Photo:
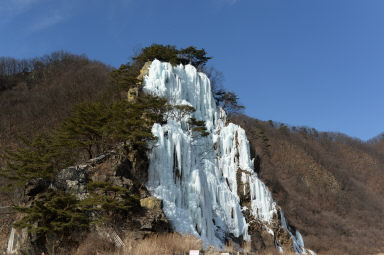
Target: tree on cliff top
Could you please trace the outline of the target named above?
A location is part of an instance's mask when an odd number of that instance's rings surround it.
[[[177,49],[174,45],[169,45],[153,44],[153,45],[143,48],[141,52],[136,57],[132,57],[134,61],[143,64],[148,61],[152,61],[155,59],[165,62],[169,62],[173,65],[182,64],[186,65],[187,64],[191,64],[198,68],[204,66],[211,57],[207,57],[207,52],[203,49],[200,50],[193,46],[188,47],[184,49]]]
[[[207,57],[207,52],[203,49],[199,50],[195,47],[194,46],[190,46],[190,47],[183,49],[179,50],[178,57],[179,61],[183,64],[191,64],[196,67],[198,67],[198,68],[203,66],[207,63],[209,59],[212,59],[212,57]]]
[[[240,105],[238,101],[238,96],[233,92],[227,91],[223,89],[219,89],[214,95],[214,99],[215,98],[217,104],[225,110],[227,114],[231,114],[241,112],[244,108],[244,106]]]
[[[148,61],[152,61],[155,59],[157,59],[164,62],[169,62],[174,65],[179,64],[178,58],[177,57],[178,51],[175,46],[171,45],[151,44],[153,45],[143,48],[141,51],[137,56],[133,57],[133,61],[143,64]]]

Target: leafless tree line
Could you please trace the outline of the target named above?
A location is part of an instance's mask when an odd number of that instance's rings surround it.
[[[240,125],[245,129],[253,150],[260,160],[255,161],[259,166],[258,174],[267,184],[273,193],[274,197],[282,207],[288,219],[303,235],[306,246],[321,254],[367,254],[375,252],[375,248],[384,246],[384,239],[380,233],[384,223],[381,218],[384,211],[384,140],[381,135],[370,141],[366,142],[335,132],[320,132],[314,129],[306,127],[293,127],[277,122],[256,120],[243,115],[232,117],[234,122]],[[269,155],[264,152],[268,148]]]

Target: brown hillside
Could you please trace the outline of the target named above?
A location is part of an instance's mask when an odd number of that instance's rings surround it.
[[[104,95],[109,79],[109,72],[111,68],[98,61],[91,61],[86,57],[63,52],[53,52],[55,53],[38,58],[27,60],[18,60],[10,58],[0,58],[0,155],[6,148],[10,148],[18,145],[20,141],[17,139],[21,136],[30,137],[37,133],[48,133],[65,118],[68,117],[71,111],[75,105],[85,101],[92,101],[100,99]]]
[[[290,223],[299,229],[303,235],[306,246],[321,254],[371,254],[379,251],[375,247],[384,247],[384,222],[382,218],[384,210],[384,168],[383,143],[382,139],[368,144],[341,134],[331,133],[321,133],[309,128],[290,128],[282,124],[271,122],[264,122],[243,115],[233,116],[231,120],[242,126],[246,131],[251,144],[256,156],[255,164],[260,176],[267,184],[272,191],[277,202],[283,209]]]
[[[92,61],[85,57],[63,52],[56,52],[49,55],[29,60],[18,60],[11,58],[0,58],[0,169],[3,165],[2,157],[6,149],[13,149],[22,145],[20,137],[30,138],[40,133],[48,133],[64,119],[68,117],[76,104],[86,101],[98,100],[104,95],[109,79],[109,72],[111,68],[97,61]],[[12,204],[16,204],[22,192],[19,190],[15,192],[0,192],[0,254],[6,245],[14,215],[8,207]],[[4,187],[8,182],[0,176],[0,187]]]

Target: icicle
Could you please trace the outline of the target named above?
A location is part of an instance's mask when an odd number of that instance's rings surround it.
[[[202,239],[206,245],[223,246],[225,237],[231,234],[236,237],[242,236],[245,240],[250,240],[248,233],[248,225],[242,213],[246,208],[241,208],[238,190],[237,170],[242,169],[241,182],[249,186],[251,201],[251,215],[263,222],[270,223],[277,212],[276,205],[269,190],[258,178],[253,169],[253,162],[250,156],[249,143],[244,130],[240,127],[231,123],[226,126],[226,116],[224,111],[216,107],[212,94],[209,80],[205,74],[197,72],[196,68],[190,65],[173,66],[169,64],[154,60],[150,66],[148,75],[144,77],[144,92],[167,98],[172,105],[192,105],[196,110],[191,117],[205,121],[207,130],[211,133],[206,137],[194,137],[187,128],[186,120],[178,122],[171,119],[164,125],[155,124],[152,129],[152,133],[159,138],[149,155],[150,161],[148,187],[153,194],[163,200],[165,214],[177,232],[194,234]],[[298,247],[303,247],[301,235],[297,231],[296,236],[291,235]],[[180,172],[177,177],[179,181],[175,181],[174,172]]]

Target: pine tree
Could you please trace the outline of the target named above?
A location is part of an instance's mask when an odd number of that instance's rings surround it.
[[[112,71],[110,76],[111,78],[111,82],[114,86],[115,88],[122,89],[128,89],[132,87],[137,85],[139,83],[138,76],[141,68],[142,67],[135,63],[129,63],[121,65],[118,69]]]
[[[244,106],[240,105],[238,102],[238,96],[233,92],[229,92],[222,89],[219,89],[214,95],[215,100],[219,106],[220,106],[225,110],[227,114],[236,113],[237,113],[244,109]]]
[[[87,185],[89,196],[80,203],[88,210],[92,211],[98,216],[93,219],[93,222],[97,224],[115,223],[119,220],[115,217],[118,215],[121,219],[137,211],[140,207],[140,195],[133,193],[126,188],[121,186],[114,185],[109,182],[91,182]]]
[[[164,62],[168,62],[174,65],[176,65],[180,63],[178,59],[178,54],[179,52],[174,45],[170,45],[152,44],[151,46],[143,48],[141,52],[138,56],[134,57],[133,58],[134,61],[143,64],[148,61],[152,61],[155,59],[157,59]]]
[[[66,166],[72,163],[71,158],[65,150],[56,144],[52,137],[41,135],[30,141],[23,139],[25,147],[13,151],[9,151],[3,156],[7,163],[5,168],[0,171],[1,175],[13,181],[9,186],[24,186],[29,180],[39,178],[48,179],[52,179],[57,170]]]
[[[110,118],[105,128],[107,136],[115,142],[122,142],[134,149],[143,150],[147,150],[147,143],[155,138],[152,134],[151,130],[154,123],[162,123],[166,120],[164,114],[170,109],[166,99],[164,99],[148,95],[139,97],[135,103],[124,101],[120,101],[115,103],[110,106]]]
[[[139,63],[142,67],[145,62],[150,61],[157,59],[164,62],[168,62],[173,65],[182,64],[192,64],[197,68],[202,67],[213,57],[207,57],[207,52],[203,49],[200,50],[193,46],[188,47],[184,49],[177,49],[174,45],[169,45],[153,44],[153,45],[143,48],[141,52],[135,57],[133,57],[133,63]]]
[[[77,105],[72,115],[67,119],[64,122],[57,132],[56,138],[58,143],[62,146],[86,151],[89,158],[93,158],[97,154],[102,152],[105,148],[105,129],[108,122],[110,112],[109,111],[108,106],[100,102],[90,102]]]
[[[192,134],[199,135],[197,136],[205,137],[209,135],[209,133],[206,128],[205,121],[199,120],[195,119],[197,118],[192,117],[188,122],[189,126],[190,125],[192,132]]]
[[[192,114],[194,111],[195,113],[195,108],[189,105],[178,105],[170,106],[172,105],[167,105],[167,110],[166,117],[177,121],[181,121]]]
[[[17,228],[28,228],[28,231],[33,233],[51,235],[49,234],[54,234],[58,236],[62,236],[67,235],[77,230],[84,230],[88,229],[90,221],[85,209],[80,200],[78,200],[75,196],[62,191],[52,191],[40,194],[36,197],[31,206],[16,206],[15,209],[24,214],[23,218],[13,225]]]
[[[153,140],[154,138],[151,132],[150,121],[144,117],[144,112],[141,105],[134,103],[130,103],[125,101],[121,101],[113,104],[110,109],[110,118],[106,127],[106,133],[110,139],[116,142],[123,142],[127,145],[129,145],[134,148],[144,148],[149,140]]]
[[[178,56],[178,60],[183,64],[191,64],[196,67],[202,67],[213,57],[206,57],[207,53],[204,49],[198,50],[195,46],[191,46],[184,49],[179,50]]]

